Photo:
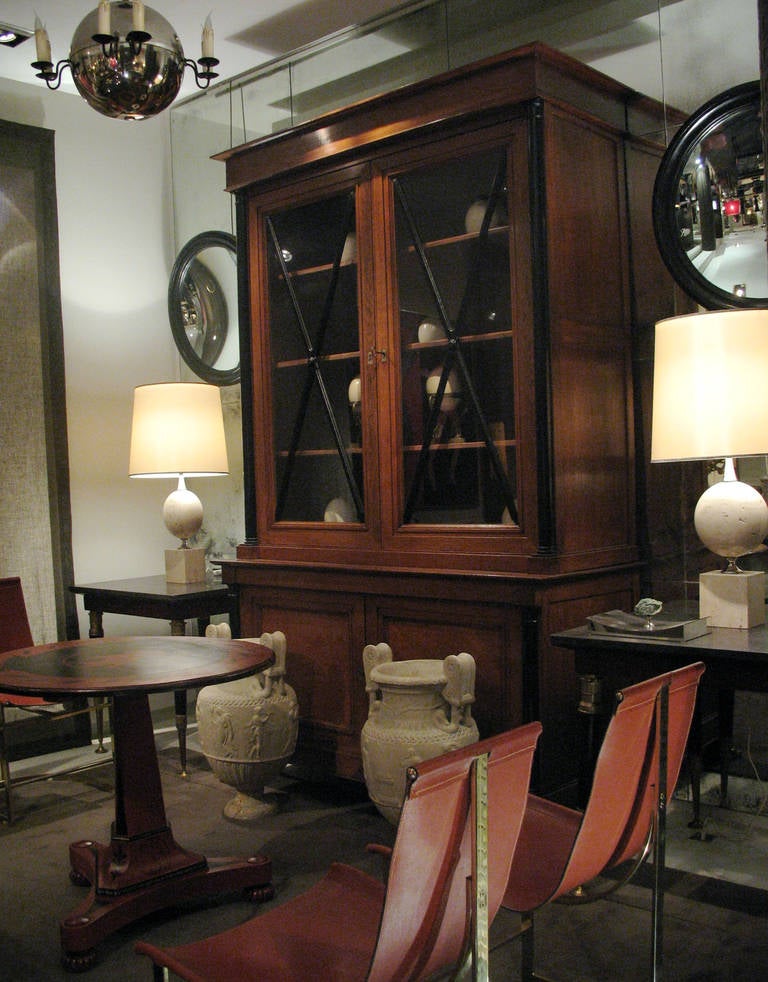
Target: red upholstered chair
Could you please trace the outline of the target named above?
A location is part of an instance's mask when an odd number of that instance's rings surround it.
[[[459,966],[471,945],[498,911],[507,880],[529,784],[532,757],[541,728],[536,722],[409,768],[407,793],[391,855],[386,885],[353,867],[336,863],[310,890],[237,927],[201,941],[165,950],[142,941],[135,949],[155,962],[155,979],[167,978],[166,968],[186,980],[219,982],[224,979],[251,979],[305,982],[310,979],[385,982],[422,979],[439,970]],[[474,848],[475,835],[486,826],[470,819],[480,811],[481,818],[487,800],[487,868],[483,850]],[[487,874],[486,912],[482,903],[478,919],[468,884],[481,884]],[[487,796],[474,794],[473,771],[487,769]]]
[[[62,719],[90,711],[88,707],[81,709],[64,709],[58,704],[53,704],[41,698],[0,692],[0,782],[2,782],[5,799],[7,822],[13,821],[12,800],[12,781],[6,743],[6,707],[30,712],[50,719]],[[20,577],[0,578],[0,653],[33,645]]]
[[[637,856],[631,877],[653,846],[655,871],[653,894],[651,978],[659,978],[662,964],[662,929],[666,799],[678,781],[703,665],[699,662],[619,691],[614,712],[606,732],[596,766],[589,800],[584,812],[573,810],[530,794],[503,904],[523,914],[522,929],[521,979],[535,980],[533,911],[548,902],[559,898],[575,902],[597,898],[584,886],[605,871]]]

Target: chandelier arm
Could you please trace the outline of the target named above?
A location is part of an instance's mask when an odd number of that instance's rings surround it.
[[[92,36],[92,40],[101,47],[103,55],[107,58],[116,57],[122,40],[118,32],[111,34],[103,34],[97,33]],[[128,44],[133,58],[141,53],[142,46],[152,40],[152,35],[145,31],[132,30],[126,33],[124,41]]]
[[[197,86],[201,89],[207,89],[211,81],[218,77],[218,73],[212,71],[212,68],[219,64],[219,59],[212,57],[202,57],[196,62],[191,59],[184,59],[183,64],[185,68],[191,68],[194,73]],[[198,63],[201,67],[201,70],[198,69]]]
[[[68,59],[64,59],[57,62],[55,70],[51,61],[39,61],[33,62],[31,66],[37,71],[37,77],[45,81],[48,88],[54,91],[60,87],[62,80],[62,73],[65,68],[69,68],[72,72],[72,62]]]

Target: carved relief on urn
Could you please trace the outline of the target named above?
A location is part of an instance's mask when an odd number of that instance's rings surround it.
[[[260,817],[275,809],[274,800],[265,793],[265,782],[275,778],[290,759],[295,749],[298,731],[298,704],[294,690],[285,682],[286,664],[286,638],[279,630],[250,640],[265,645],[273,650],[275,657],[274,665],[262,672],[241,680],[205,687],[198,693],[197,706],[198,731],[202,749],[214,773],[221,782],[235,788],[237,793],[224,808],[224,815],[230,819],[248,820]],[[211,627],[206,631],[213,633],[218,629]]]

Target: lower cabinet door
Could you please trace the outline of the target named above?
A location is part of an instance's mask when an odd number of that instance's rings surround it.
[[[315,772],[362,780],[362,772],[359,737],[367,707],[362,659],[364,631],[364,599],[349,594],[287,589],[245,588],[240,589],[242,636],[258,636],[265,631],[283,631],[287,640],[287,680],[296,692],[300,717],[300,729],[294,767],[310,777]]]
[[[523,656],[521,608],[432,600],[416,600],[404,598],[369,599],[366,623],[368,640],[373,643],[384,641],[392,647],[394,660],[403,660],[427,658],[443,660],[447,655],[465,651],[472,655],[476,663],[475,702],[472,711],[482,738],[519,724],[523,721],[523,685],[522,670]]]

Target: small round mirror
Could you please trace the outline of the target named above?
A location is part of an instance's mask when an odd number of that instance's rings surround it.
[[[199,377],[210,383],[222,386],[238,383],[240,376],[240,357],[238,324],[236,242],[234,235],[220,231],[207,231],[194,236],[181,250],[174,264],[170,279],[168,297],[169,318],[175,343],[185,362]]]
[[[668,146],[658,171],[653,198],[654,231],[661,255],[676,281],[690,297],[706,309],[768,307],[768,247],[766,243],[764,172],[760,84],[757,80],[730,89],[707,102],[686,121]]]

